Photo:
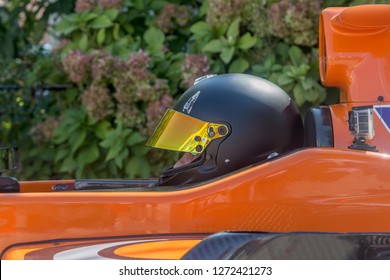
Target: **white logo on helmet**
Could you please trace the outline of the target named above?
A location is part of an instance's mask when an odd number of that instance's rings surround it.
[[[193,95],[193,96],[188,99],[183,108],[183,112],[187,111],[187,112],[189,115],[191,111],[200,93],[200,91],[199,91]]]

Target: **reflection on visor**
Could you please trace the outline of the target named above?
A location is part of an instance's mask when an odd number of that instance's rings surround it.
[[[228,129],[226,125],[206,122],[200,120],[176,111],[172,109],[168,109],[146,145],[158,148],[185,152],[189,152],[193,154],[200,154],[210,142],[210,141],[227,135]]]

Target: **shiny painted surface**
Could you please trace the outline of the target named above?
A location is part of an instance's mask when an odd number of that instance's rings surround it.
[[[85,259],[94,260],[100,259],[101,260],[136,259],[140,260],[151,259],[179,259],[209,234],[184,234],[180,235],[152,235],[102,239],[96,238],[91,238],[83,240],[77,239],[70,241],[51,241],[20,245],[10,248],[1,258],[5,260],[37,260],[41,259],[52,260],[81,260]]]
[[[44,192],[63,191],[69,191],[74,189],[74,181],[76,180],[58,180],[54,181],[49,180],[45,181],[21,181],[20,184],[20,192],[24,193],[33,192]]]
[[[16,243],[55,239],[114,236],[143,234],[216,232],[230,230],[242,230],[280,232],[295,231],[310,231],[357,232],[361,231],[382,232],[390,231],[390,224],[386,222],[390,214],[390,156],[378,153],[332,149],[305,149],[202,186],[178,191],[134,193],[122,192],[104,193],[86,192],[36,193],[2,194],[0,206],[0,250],[2,251],[8,246]]]
[[[348,8],[330,8],[326,9],[321,13],[319,29],[320,65],[320,73],[321,79],[324,85],[340,88],[341,92],[341,102],[373,102],[377,103],[378,96],[383,96],[386,102],[390,102],[390,54],[389,50],[390,44],[390,38],[389,34],[390,28],[390,5],[362,5]]]
[[[320,75],[323,85],[340,88],[340,104],[331,107],[335,147],[345,149],[352,144],[353,138],[348,129],[348,112],[355,106],[390,106],[390,5],[362,5],[351,7],[328,8],[321,12],[319,27],[319,49]],[[366,143],[376,146],[380,153],[390,153],[390,135],[388,130],[381,122],[378,116],[374,113],[375,137]]]

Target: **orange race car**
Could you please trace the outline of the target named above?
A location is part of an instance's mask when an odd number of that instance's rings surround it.
[[[283,90],[263,79],[245,74],[231,74],[203,77],[184,93],[174,108],[169,109],[148,142],[149,146],[186,152],[177,165],[163,172],[159,179],[131,180],[99,180],[19,181],[5,176],[0,179],[0,259],[273,259],[390,259],[390,66],[390,5],[365,5],[345,8],[328,8],[321,13],[319,29],[320,74],[323,85],[340,88],[340,104],[310,108],[305,114],[303,123],[294,103]],[[8,168],[15,167],[16,149],[2,149],[2,163]]]

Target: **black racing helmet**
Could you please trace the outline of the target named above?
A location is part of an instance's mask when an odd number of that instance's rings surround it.
[[[275,155],[303,146],[303,126],[300,114],[295,104],[283,90],[271,82],[255,76],[244,74],[225,74],[206,77],[197,82],[183,94],[173,108],[167,111],[147,143],[148,146],[165,149],[192,153],[199,156],[191,163],[178,167],[172,167],[164,171],[159,178],[159,185],[184,185],[206,181],[226,174],[252,164],[261,162]]]

